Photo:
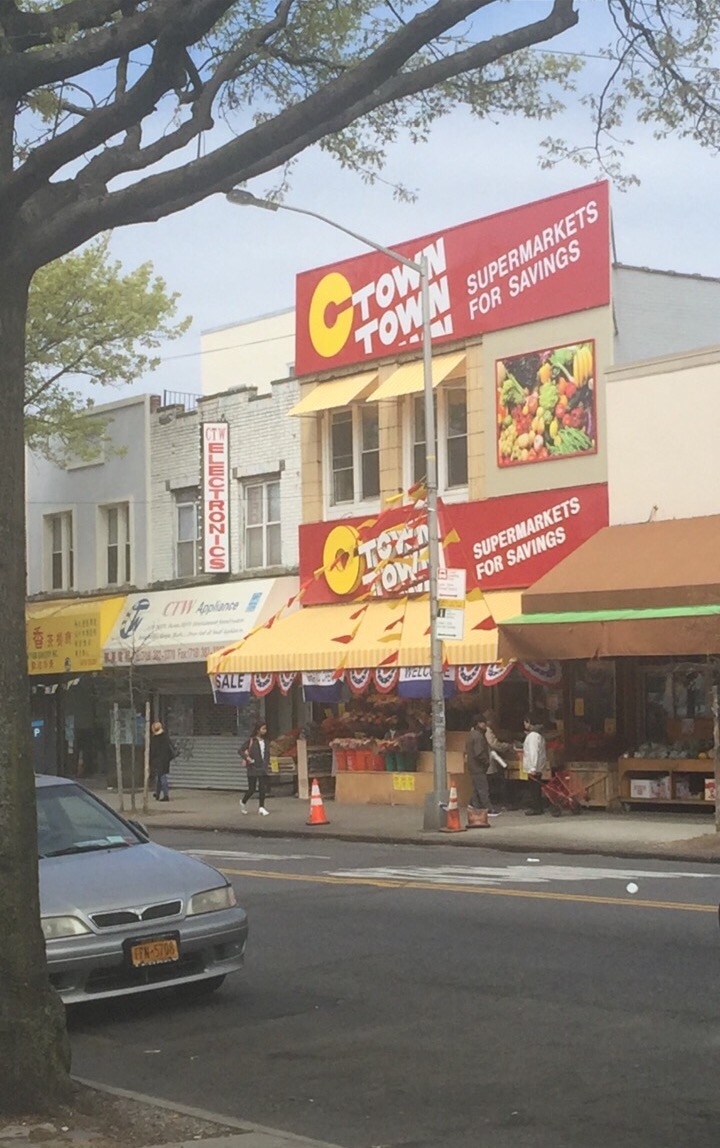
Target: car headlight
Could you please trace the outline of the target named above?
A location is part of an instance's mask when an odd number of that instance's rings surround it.
[[[87,934],[91,932],[90,928],[80,919],[72,916],[42,917],[41,924],[45,940],[53,940]]]
[[[233,907],[238,904],[233,886],[228,884],[193,895],[189,900],[187,915],[195,915],[217,911]]]

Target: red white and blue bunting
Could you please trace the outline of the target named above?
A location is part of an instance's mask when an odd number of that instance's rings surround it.
[[[356,696],[363,694],[369,687],[372,676],[372,671],[368,669],[351,669],[346,672],[345,679],[351,692]]]
[[[456,674],[456,681],[458,690],[462,692],[467,692],[475,688],[481,683],[483,677],[484,665],[462,665],[457,667]]]
[[[275,683],[275,673],[254,673],[252,676],[252,691],[255,696],[264,697],[268,695],[274,687]]]
[[[280,672],[276,675],[278,687],[282,696],[287,696],[295,682],[298,674],[294,672]]]
[[[392,692],[397,686],[399,678],[399,669],[395,667],[378,667],[373,672],[374,681],[377,691],[384,694]]]
[[[482,679],[485,686],[489,687],[498,685],[508,677],[514,668],[514,662],[504,663],[495,662],[485,666]]]
[[[372,682],[379,693],[388,694],[397,691],[400,697],[430,697],[430,668],[385,666],[372,669],[357,669],[306,673],[290,672],[242,674],[217,674],[211,678],[215,700],[218,704],[245,705],[251,696],[265,697],[276,687],[286,697],[300,675],[306,700],[337,701],[341,699],[344,684],[356,696],[365,693]],[[481,684],[490,687],[499,685],[516,669],[531,683],[542,686],[557,686],[562,680],[562,664],[557,662],[511,663],[469,664],[448,668],[444,671],[445,697],[452,696],[456,689],[463,693],[471,691]],[[54,692],[56,685],[44,688],[46,692]]]
[[[524,677],[532,683],[538,685],[550,686],[559,684],[562,679],[562,668],[560,663],[556,661],[546,661],[548,662],[528,663],[520,663],[519,668]]]

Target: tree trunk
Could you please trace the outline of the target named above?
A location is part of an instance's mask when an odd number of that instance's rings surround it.
[[[68,1093],[70,1058],[63,1005],[48,979],[39,908],[36,809],[30,738],[30,714],[25,633],[25,469],[23,423],[25,327],[28,281],[0,261],[0,382],[3,416],[2,448],[0,452],[0,916],[5,932],[0,948],[0,1113],[41,1112]]]

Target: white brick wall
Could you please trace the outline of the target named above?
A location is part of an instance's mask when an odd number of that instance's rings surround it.
[[[257,476],[280,476],[283,568],[294,570],[298,563],[298,527],[301,521],[299,420],[287,414],[299,399],[298,381],[291,379],[273,383],[269,393],[260,394],[256,388],[242,388],[201,399],[197,411],[185,412],[173,407],[159,412],[151,418],[151,583],[166,582],[177,578],[175,559],[176,527],[176,492],[184,488],[198,487],[200,480],[200,427],[202,422],[227,420],[230,429],[231,515],[231,574],[243,574],[243,480]]]

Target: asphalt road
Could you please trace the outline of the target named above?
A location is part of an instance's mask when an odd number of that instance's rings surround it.
[[[355,1148],[708,1148],[720,1141],[720,1095],[717,1084],[720,1031],[718,1010],[720,870],[712,867],[545,855],[533,858],[485,851],[253,839],[234,834],[165,833],[162,843],[195,850],[229,873],[252,919],[248,970],[204,1001],[126,1001],[77,1010],[70,1020],[76,1075]]]

